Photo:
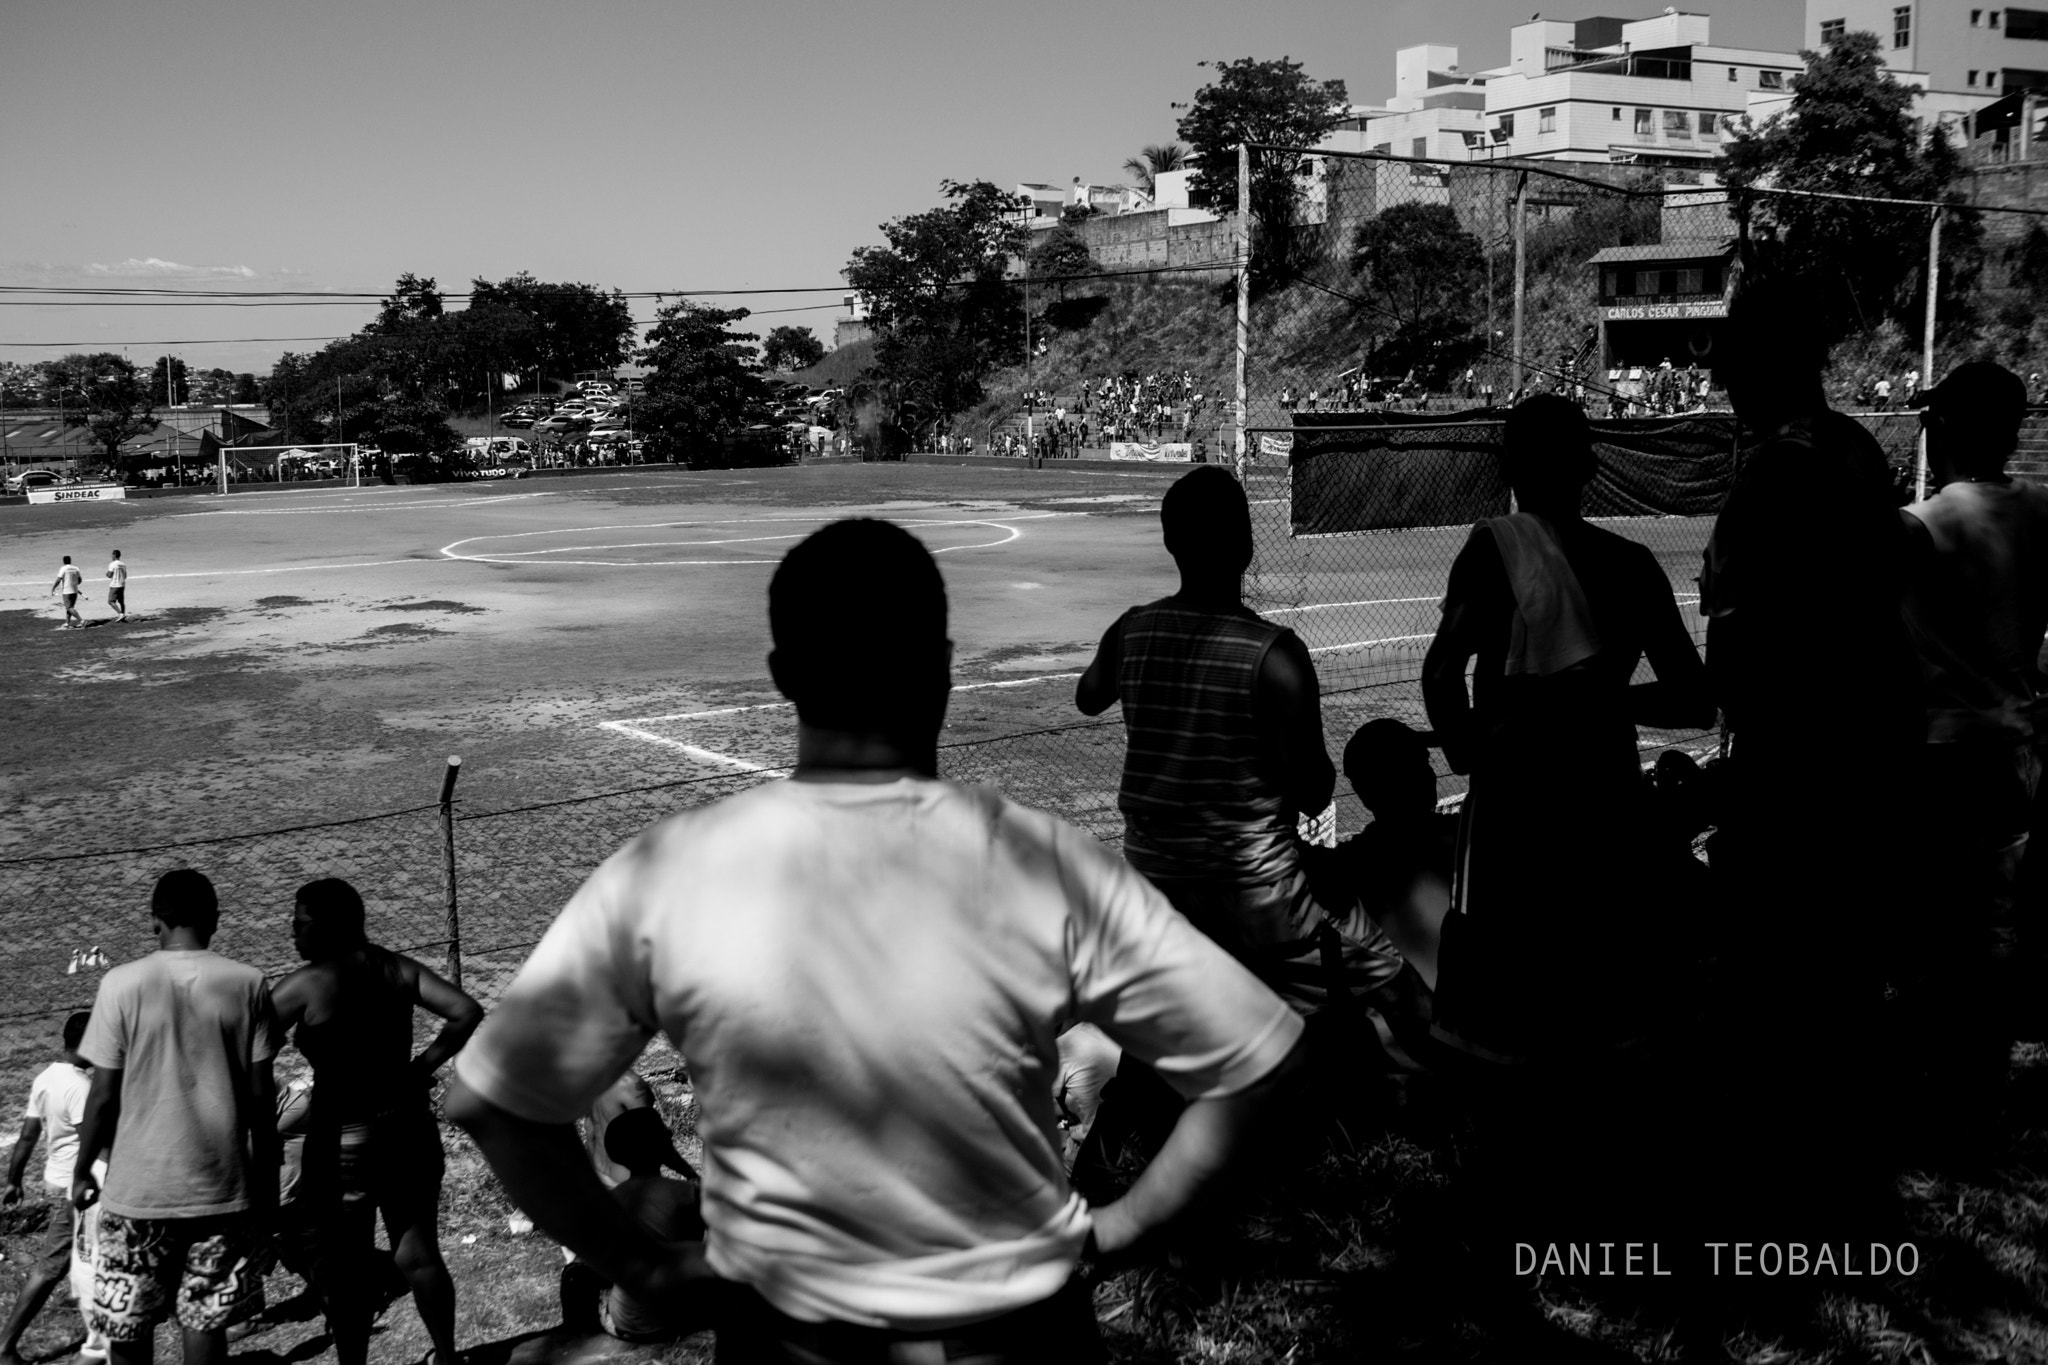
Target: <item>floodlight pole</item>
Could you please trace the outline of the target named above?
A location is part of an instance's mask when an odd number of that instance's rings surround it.
[[[1931,214],[1926,280],[1921,381],[1922,393],[1933,387],[1935,334],[1938,291],[1938,268],[1942,210],[1938,205]],[[1923,425],[1919,433],[1916,467],[1915,494],[1916,501],[1926,497],[1929,464],[1926,429]]]

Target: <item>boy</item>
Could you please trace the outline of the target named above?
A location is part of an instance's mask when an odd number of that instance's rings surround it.
[[[700,1187],[695,1180],[669,1180],[661,1174],[663,1167],[675,1165],[672,1136],[655,1108],[646,1106],[622,1110],[604,1127],[603,1146],[608,1163],[627,1175],[611,1192],[615,1202],[663,1243],[702,1242],[705,1233],[699,1210]],[[577,1260],[564,1267],[560,1281],[565,1320],[569,1326],[598,1327],[617,1339],[632,1342],[665,1341],[678,1336],[658,1308],[640,1302],[622,1288],[609,1284],[585,1261]],[[595,1322],[591,1319],[589,1293],[597,1290]]]
[[[1343,772],[1374,821],[1335,849],[1333,857],[1348,886],[1429,987],[1435,988],[1439,938],[1448,903],[1458,817],[1436,811],[1436,775],[1431,765],[1426,737],[1399,720],[1380,718],[1358,728],[1343,752]]]
[[[77,1220],[69,1199],[71,1174],[78,1147],[78,1127],[83,1117],[91,1079],[90,1067],[77,1052],[91,1014],[80,1011],[68,1017],[62,1029],[63,1055],[35,1078],[9,1167],[5,1192],[0,1194],[0,1204],[12,1206],[22,1201],[25,1168],[40,1137],[48,1135],[44,1174],[45,1192],[57,1198],[42,1243],[0,1337],[0,1365],[21,1365],[18,1347],[26,1328],[56,1286],[68,1277]],[[103,1358],[106,1353],[103,1337],[90,1330],[82,1355]]]

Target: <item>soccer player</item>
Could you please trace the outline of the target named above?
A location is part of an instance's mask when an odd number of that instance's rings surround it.
[[[515,1203],[612,1283],[684,1326],[716,1309],[720,1362],[971,1359],[989,1364],[1103,1360],[1088,1291],[1072,1272],[1087,1245],[1108,1256],[1144,1246],[1218,1178],[1287,1072],[1302,1025],[1282,1001],[1195,929],[1115,854],[1057,818],[937,777],[937,744],[951,683],[945,590],[933,557],[901,527],[858,519],[823,528],[788,553],[770,582],[771,676],[798,711],[798,762],[793,775],[655,824],[603,863],[569,902],[458,1062],[447,1112],[474,1137]],[[665,1246],[607,1195],[580,1150],[573,1125],[659,1028],[688,1056],[702,1110],[704,1243]],[[1083,1019],[1152,1062],[1190,1102],[1163,1150],[1123,1198],[1091,1211],[1062,1170],[1053,1085],[1060,1028]]]
[[[71,556],[64,555],[59,573],[51,588],[52,593],[60,596],[65,611],[65,628],[77,627],[83,628],[85,621],[75,608],[82,586],[82,573],[72,562]]]
[[[374,1222],[380,1213],[440,1365],[455,1365],[455,1290],[438,1246],[436,1223],[444,1156],[428,1097],[437,1070],[465,1044],[483,1018],[482,1006],[422,963],[367,941],[363,898],[347,881],[327,877],[302,886],[295,897],[292,931],[295,946],[309,964],[280,982],[274,997],[280,1031],[295,1028],[294,1042],[313,1068],[312,1116],[303,1159],[308,1198],[317,1201],[318,1253],[313,1281],[322,1296],[341,1365],[363,1365],[384,1269],[374,1251]],[[446,1021],[438,1035],[416,1058],[412,1051],[414,1008],[422,1008]]]
[[[40,1138],[48,1137],[43,1176],[45,1191],[57,1201],[18,1297],[0,1333],[0,1365],[22,1365],[18,1350],[23,1333],[55,1287],[69,1274],[77,1217],[70,1200],[70,1183],[79,1140],[78,1133],[90,1088],[90,1068],[77,1051],[91,1015],[80,1011],[68,1017],[62,1029],[63,1055],[35,1077],[8,1169],[6,1186],[0,1204],[14,1206],[23,1199],[23,1181],[31,1154]],[[105,1358],[104,1339],[91,1331],[83,1354]]]
[[[73,1205],[82,1209],[98,1200],[102,1207],[89,1323],[109,1336],[113,1365],[150,1365],[156,1324],[174,1313],[183,1332],[184,1359],[192,1365],[216,1365],[226,1357],[226,1328],[262,1310],[268,1222],[275,1211],[278,1162],[273,1066],[276,1042],[270,993],[259,970],[215,954],[207,948],[218,924],[218,900],[209,879],[189,868],[164,873],[151,893],[150,914],[158,951],[107,971],[78,1053],[94,1070],[71,1181]],[[104,1192],[92,1163],[110,1146]]]
[[[105,576],[109,581],[107,602],[117,612],[117,622],[126,622],[125,589],[128,578],[128,567],[122,560],[121,552],[117,549],[112,552],[112,558],[105,572]]]

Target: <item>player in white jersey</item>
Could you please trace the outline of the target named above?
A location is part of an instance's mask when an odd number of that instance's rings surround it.
[[[109,581],[107,602],[117,612],[117,621],[125,623],[127,619],[125,600],[125,589],[128,578],[128,568],[121,558],[121,552],[117,549],[112,552],[112,558],[104,574]]]
[[[77,600],[82,587],[82,572],[73,564],[69,555],[64,555],[60,572],[53,584],[51,592],[60,595],[64,608],[66,629],[75,626],[83,629],[84,621],[76,609]]]

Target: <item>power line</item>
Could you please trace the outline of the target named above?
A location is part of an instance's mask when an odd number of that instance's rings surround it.
[[[326,342],[352,339],[365,342],[394,345],[425,344],[432,339],[350,333],[318,336],[278,337],[204,338],[157,340],[127,340],[98,338],[85,340],[20,342],[0,342],[0,348],[36,348],[140,346],[188,346]],[[840,304],[832,303],[775,309],[749,310],[749,318],[838,308]],[[659,319],[634,319],[632,324],[637,330],[659,325]]]

